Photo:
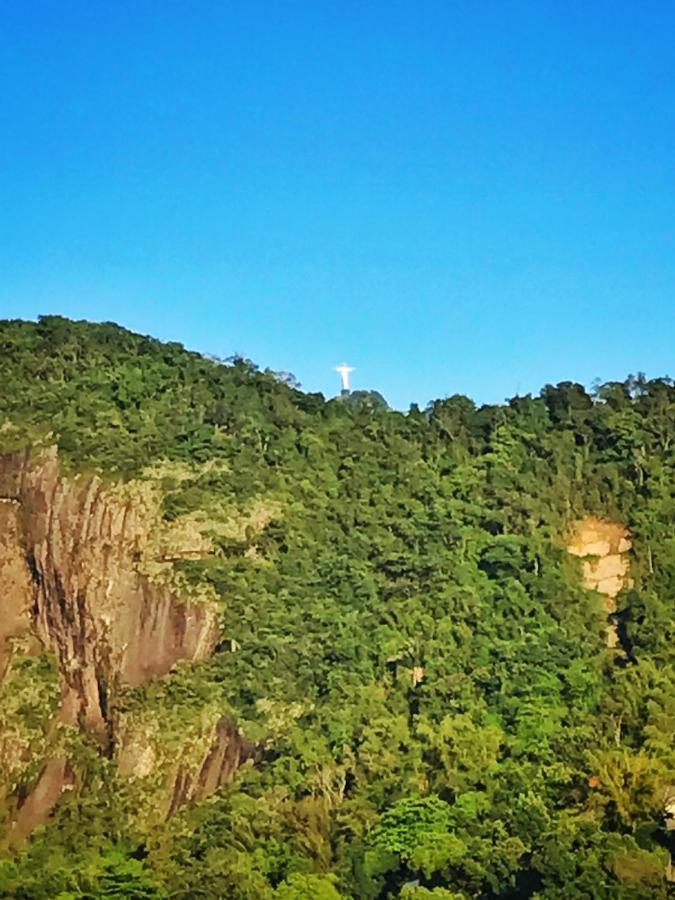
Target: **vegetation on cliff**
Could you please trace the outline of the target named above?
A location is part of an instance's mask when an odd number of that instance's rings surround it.
[[[94,325],[45,316],[38,323],[0,322],[0,450],[54,442],[69,472],[97,473],[114,490],[148,480],[167,535],[189,523],[204,552],[172,555],[173,582],[219,606],[220,640],[207,660],[177,663],[169,674],[132,688],[121,685],[110,700],[111,746],[83,735],[70,765],[77,774],[47,822],[18,853],[0,858],[0,896],[22,898],[120,897],[229,898],[236,900],[517,898],[665,898],[673,840],[666,811],[675,801],[675,537],[675,387],[670,380],[636,377],[586,390],[573,382],[544,387],[540,395],[477,408],[467,397],[453,396],[402,414],[367,396],[329,401],[243,359],[215,360],[108,325]],[[158,817],[153,792],[176,758],[202,758],[219,714],[229,716],[256,751],[213,796]],[[581,561],[565,549],[575,522],[587,515],[620,522],[631,536],[630,576],[611,607],[620,643],[607,647],[608,614],[601,596],[583,586]],[[43,690],[12,682],[0,721],[12,733],[35,733],[44,744],[54,700],[47,678]],[[133,723],[135,751],[120,769],[116,741]],[[54,670],[32,658],[10,669],[15,680]]]

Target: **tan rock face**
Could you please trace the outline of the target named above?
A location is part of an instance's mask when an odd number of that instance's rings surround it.
[[[18,505],[23,528],[24,565],[32,569],[37,630],[44,644],[56,652],[65,688],[64,707],[70,724],[79,723],[105,740],[107,733],[106,710],[115,683],[132,686],[167,673],[179,659],[200,660],[210,655],[218,636],[216,607],[207,603],[185,601],[170,590],[153,583],[138,571],[151,527],[146,510],[106,489],[98,477],[62,478],[55,451],[34,463],[27,454],[11,454],[0,459],[1,483],[15,486],[13,499]]]
[[[632,546],[628,530],[623,524],[604,519],[589,516],[576,523],[568,544],[568,552],[581,557],[596,556],[604,556],[628,552]]]
[[[58,801],[62,793],[73,784],[73,774],[65,758],[58,756],[48,760],[35,784],[18,805],[8,842],[9,847],[18,847],[35,829],[46,822],[50,812]]]
[[[178,769],[175,779],[171,779],[173,786],[170,802],[166,812],[167,817],[171,815],[186,802],[201,800],[211,795],[222,785],[229,781],[242,762],[252,757],[254,748],[251,742],[245,740],[239,731],[229,719],[221,718],[216,723],[209,735],[208,750],[195,768]]]
[[[632,546],[629,533],[625,526],[619,523],[594,517],[587,517],[576,524],[568,544],[568,552],[583,559],[583,577],[585,586],[603,595],[605,607],[609,613],[616,612],[616,597],[628,583],[630,564],[628,554]],[[608,646],[613,647],[619,642],[615,625],[610,625],[608,633]]]
[[[0,680],[3,674],[3,650],[14,635],[30,631],[43,647],[56,655],[62,686],[60,722],[82,728],[97,737],[105,753],[115,742],[115,718],[111,711],[117,690],[167,674],[178,660],[196,661],[210,656],[219,636],[217,604],[208,597],[192,597],[176,580],[172,560],[183,555],[199,557],[210,551],[209,541],[193,530],[183,547],[178,530],[169,533],[150,489],[139,486],[139,495],[118,485],[107,486],[96,476],[66,477],[61,473],[55,449],[36,456],[24,451],[0,455]],[[191,773],[174,772],[181,785],[170,785],[169,812],[182,800],[199,797],[218,786],[244,754],[242,740],[235,737],[232,724],[224,722],[205,736],[204,764]],[[14,830],[23,835],[45,820],[56,800],[73,779],[65,759],[52,759],[20,799]],[[135,760],[141,772],[149,771],[154,760],[135,749],[119,761],[128,770]]]
[[[138,792],[139,800],[137,811],[138,820],[149,826],[163,821],[175,813],[184,804],[205,799],[230,780],[240,765],[254,756],[255,746],[245,738],[230,719],[222,716],[215,710],[204,710],[204,720],[196,730],[193,724],[186,722],[182,746],[174,749],[166,746],[162,741],[161,723],[155,721],[145,722],[140,728],[138,722],[130,723],[125,719],[121,722],[115,752],[115,758],[120,776],[130,782]]]
[[[0,501],[0,679],[2,679],[8,659],[8,639],[26,632],[30,628],[31,618],[31,610],[34,602],[36,591],[22,546],[20,537],[19,506],[15,500]]]

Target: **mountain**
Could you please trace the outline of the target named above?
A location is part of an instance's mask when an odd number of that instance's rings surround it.
[[[403,415],[373,392],[331,400],[302,392],[290,374],[261,371],[248,359],[217,360],[107,324],[93,324],[49,316],[33,322],[0,321],[0,892],[2,898],[128,897],[275,900],[521,898],[666,898],[675,850],[675,635],[673,611],[675,592],[675,386],[671,380],[632,377],[587,391],[571,381],[491,407],[454,395]]]

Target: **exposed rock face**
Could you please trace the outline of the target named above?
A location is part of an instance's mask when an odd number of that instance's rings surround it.
[[[568,552],[583,559],[583,575],[585,587],[603,595],[605,608],[610,614],[616,612],[616,598],[620,591],[627,585],[630,565],[628,554],[632,546],[628,530],[622,524],[594,517],[587,517],[577,523],[568,544]],[[611,623],[608,633],[608,646],[613,647],[618,644],[617,627]]]
[[[251,742],[247,741],[231,720],[207,709],[203,717],[207,720],[196,729],[187,722],[182,746],[172,752],[158,739],[160,728],[156,721],[141,728],[137,722],[121,721],[119,728],[115,756],[120,776],[139,786],[142,800],[138,815],[148,825],[165,820],[184,804],[205,799],[230,780],[241,764],[253,756],[256,748]]]
[[[35,465],[27,453],[7,455],[0,460],[1,483],[13,492],[5,497],[19,505],[25,555],[33,575],[34,610],[39,638],[57,654],[64,683],[64,722],[82,725],[105,741],[107,734],[107,706],[116,682],[134,687],[151,677],[166,674],[179,659],[200,660],[210,655],[218,636],[216,609],[208,604],[187,602],[166,589],[152,584],[138,570],[150,526],[142,510],[106,491],[98,477],[61,478],[55,450],[49,452]],[[15,616],[21,614],[15,601]]]
[[[11,833],[8,837],[8,846],[17,847],[39,826],[45,823],[51,811],[64,791],[73,786],[74,774],[67,761],[62,755],[48,759],[36,782],[24,796],[19,796]]]
[[[2,499],[0,505],[0,681],[4,674],[9,654],[8,639],[23,633],[29,628],[35,593],[35,588],[27,561],[20,541],[19,505],[16,500]]]
[[[208,599],[185,596],[171,581],[172,560],[182,555],[199,556],[209,551],[208,541],[197,536],[189,547],[178,547],[175,537],[160,547],[157,535],[162,533],[156,509],[95,476],[63,477],[54,449],[33,458],[28,450],[0,455],[0,681],[9,657],[9,639],[25,631],[57,658],[62,688],[59,722],[83,729],[97,738],[106,753],[116,741],[111,707],[119,687],[138,685],[153,677],[167,674],[178,660],[196,661],[210,656],[218,639],[217,606]],[[200,798],[220,786],[246,754],[245,743],[231,724],[224,721],[206,735],[203,765],[189,775],[177,769],[166,813],[172,813],[181,801]],[[42,822],[72,778],[65,758],[51,758],[32,787],[19,798],[15,829],[23,835]],[[130,765],[122,756],[121,768]]]

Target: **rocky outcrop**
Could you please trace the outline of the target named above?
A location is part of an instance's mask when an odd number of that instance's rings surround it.
[[[19,515],[19,502],[15,499],[3,498],[0,502],[0,596],[1,600],[0,619],[0,682],[4,675],[10,656],[9,640],[27,631],[31,622],[31,610],[34,602],[35,588],[21,542]]]
[[[629,582],[629,572],[630,564],[628,554],[632,546],[629,533],[626,527],[620,523],[594,517],[587,517],[576,523],[567,546],[568,552],[583,559],[583,578],[586,588],[599,592],[603,597],[605,608],[610,615],[616,612],[616,597]],[[618,635],[616,625],[610,620],[607,638],[608,647],[615,647],[618,643]]]
[[[44,824],[64,791],[72,787],[74,780],[74,774],[65,756],[59,755],[47,760],[36,782],[26,791],[22,790],[17,798],[16,809],[12,824],[11,831],[7,837],[7,843],[10,848],[16,848],[39,826]]]
[[[0,461],[0,477],[5,503],[18,505],[25,560],[32,574],[33,614],[38,635],[57,655],[64,684],[63,720],[70,724],[78,723],[106,742],[108,727],[107,707],[116,684],[135,686],[154,676],[165,675],[177,661],[205,659],[212,651],[218,636],[216,605],[186,600],[161,585],[154,584],[139,571],[154,523],[148,520],[152,512],[107,488],[98,476],[61,477],[55,450],[49,450],[35,462],[27,452],[5,455]],[[23,601],[13,601],[15,615],[21,615],[17,605]],[[19,578],[19,565],[13,564]]]
[[[192,527],[187,537],[162,521],[159,497],[151,483],[107,484],[97,475],[65,476],[61,471],[55,448],[34,453],[23,451],[0,455],[0,679],[9,661],[11,638],[22,633],[56,657],[61,683],[60,724],[80,728],[96,738],[103,753],[112,753],[116,739],[113,709],[118,691],[167,674],[179,660],[198,661],[211,655],[219,636],[217,603],[211,597],[194,595],[175,578],[174,559],[201,556],[210,551],[210,542]],[[224,782],[247,753],[245,743],[232,724],[225,720],[203,735],[203,765],[187,772],[176,768],[166,811],[170,815],[182,801],[201,798]],[[48,759],[31,788],[20,788],[14,830],[23,835],[42,822],[72,778],[66,758],[58,755]],[[128,771],[129,759],[120,754],[120,768]]]
[[[123,717],[118,727],[115,754],[119,775],[137,789],[140,800],[136,817],[147,827],[164,820],[174,814],[184,804],[205,799],[230,780],[241,764],[254,757],[256,746],[246,739],[230,718],[220,715],[216,709],[202,710],[199,722],[184,721],[181,731],[181,744],[175,748],[162,732],[162,723],[152,715],[142,717],[142,722],[132,717]]]

